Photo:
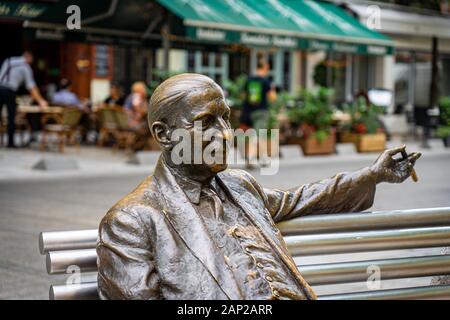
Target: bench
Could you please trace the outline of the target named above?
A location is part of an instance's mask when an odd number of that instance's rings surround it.
[[[429,282],[425,285],[412,285],[387,289],[381,288],[386,281],[397,279],[429,279],[425,277],[450,275],[450,252],[444,248],[450,246],[450,208],[439,208],[342,214],[307,216],[278,224],[288,247],[298,265],[300,272],[316,291],[320,286],[329,285],[350,286],[350,291],[322,295],[318,292],[318,298],[325,300],[367,299],[450,299],[450,284],[443,281],[433,281],[434,285]],[[65,274],[72,278],[70,283],[50,285],[49,299],[59,300],[98,299],[96,276],[96,253],[97,229],[89,230],[42,232],[39,237],[39,247],[41,254],[45,255],[47,272],[51,275]],[[379,285],[375,288],[368,289],[374,275],[380,280]],[[351,286],[357,283],[363,283],[368,287],[364,290],[354,290]],[[312,258],[321,258],[324,262],[311,264],[305,263]],[[73,272],[80,272],[83,277],[73,277]]]

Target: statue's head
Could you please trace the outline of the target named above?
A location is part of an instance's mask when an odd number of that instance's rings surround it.
[[[225,101],[223,92],[219,85],[210,78],[201,74],[186,73],[171,77],[158,86],[151,97],[148,113],[148,123],[153,136],[161,148],[166,161],[176,164],[190,170],[194,170],[200,174],[206,175],[216,173],[226,169],[226,145],[232,137],[229,122],[230,110]],[[181,156],[183,163],[178,163]]]

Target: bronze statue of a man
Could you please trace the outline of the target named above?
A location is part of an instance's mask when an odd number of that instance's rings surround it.
[[[171,153],[177,142],[171,137],[174,129],[184,129],[191,135],[206,130],[215,129],[215,137],[201,144],[202,150],[210,144],[231,139],[229,118],[230,110],[225,101],[223,91],[211,78],[197,74],[181,74],[168,79],[157,88],[151,98],[148,115],[150,130],[163,151],[153,173],[133,191],[112,207],[100,224],[98,247],[98,284],[100,297],[104,299],[315,299],[316,295],[299,272],[275,223],[304,215],[362,211],[372,206],[377,183],[385,182],[400,183],[409,177],[420,154],[414,152],[402,161],[393,159],[394,155],[404,151],[404,147],[385,151],[372,166],[350,173],[341,173],[331,178],[285,191],[264,189],[247,171],[227,169],[226,163],[174,163]],[[197,121],[202,121],[200,127],[193,125]]]

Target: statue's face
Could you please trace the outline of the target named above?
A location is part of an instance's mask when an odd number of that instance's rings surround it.
[[[190,147],[191,153],[189,166],[199,170],[215,173],[225,170],[227,167],[227,144],[231,141],[232,137],[231,128],[229,120],[230,116],[230,109],[225,101],[222,91],[211,88],[189,97],[186,104],[176,113],[174,121],[175,127],[185,132],[190,139]],[[175,147],[171,152],[178,151]]]

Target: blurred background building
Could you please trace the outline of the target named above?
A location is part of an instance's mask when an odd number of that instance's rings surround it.
[[[36,1],[0,1],[0,35],[3,41],[0,60],[16,54],[27,48],[34,52],[37,62],[34,66],[37,83],[48,93],[61,77],[72,81],[72,89],[80,98],[89,98],[94,104],[109,96],[110,84],[113,80],[129,89],[134,81],[144,81],[148,84],[158,80],[158,72],[197,72],[207,74],[220,83],[255,71],[258,58],[264,57],[270,62],[272,79],[279,89],[294,92],[300,87],[311,88],[322,86],[336,89],[335,102],[339,104],[353,100],[355,96],[375,88],[391,90],[393,95],[390,111],[401,114],[409,113],[411,118],[415,108],[427,109],[435,106],[438,96],[450,95],[450,23],[447,1],[427,1],[427,5],[417,1],[398,1],[379,2],[348,0],[323,1],[259,0],[240,1],[236,0],[211,1],[203,0],[99,0],[95,1],[81,0],[76,2],[81,9],[81,30],[68,30],[66,23],[69,16],[65,9],[74,1],[58,0]]]

